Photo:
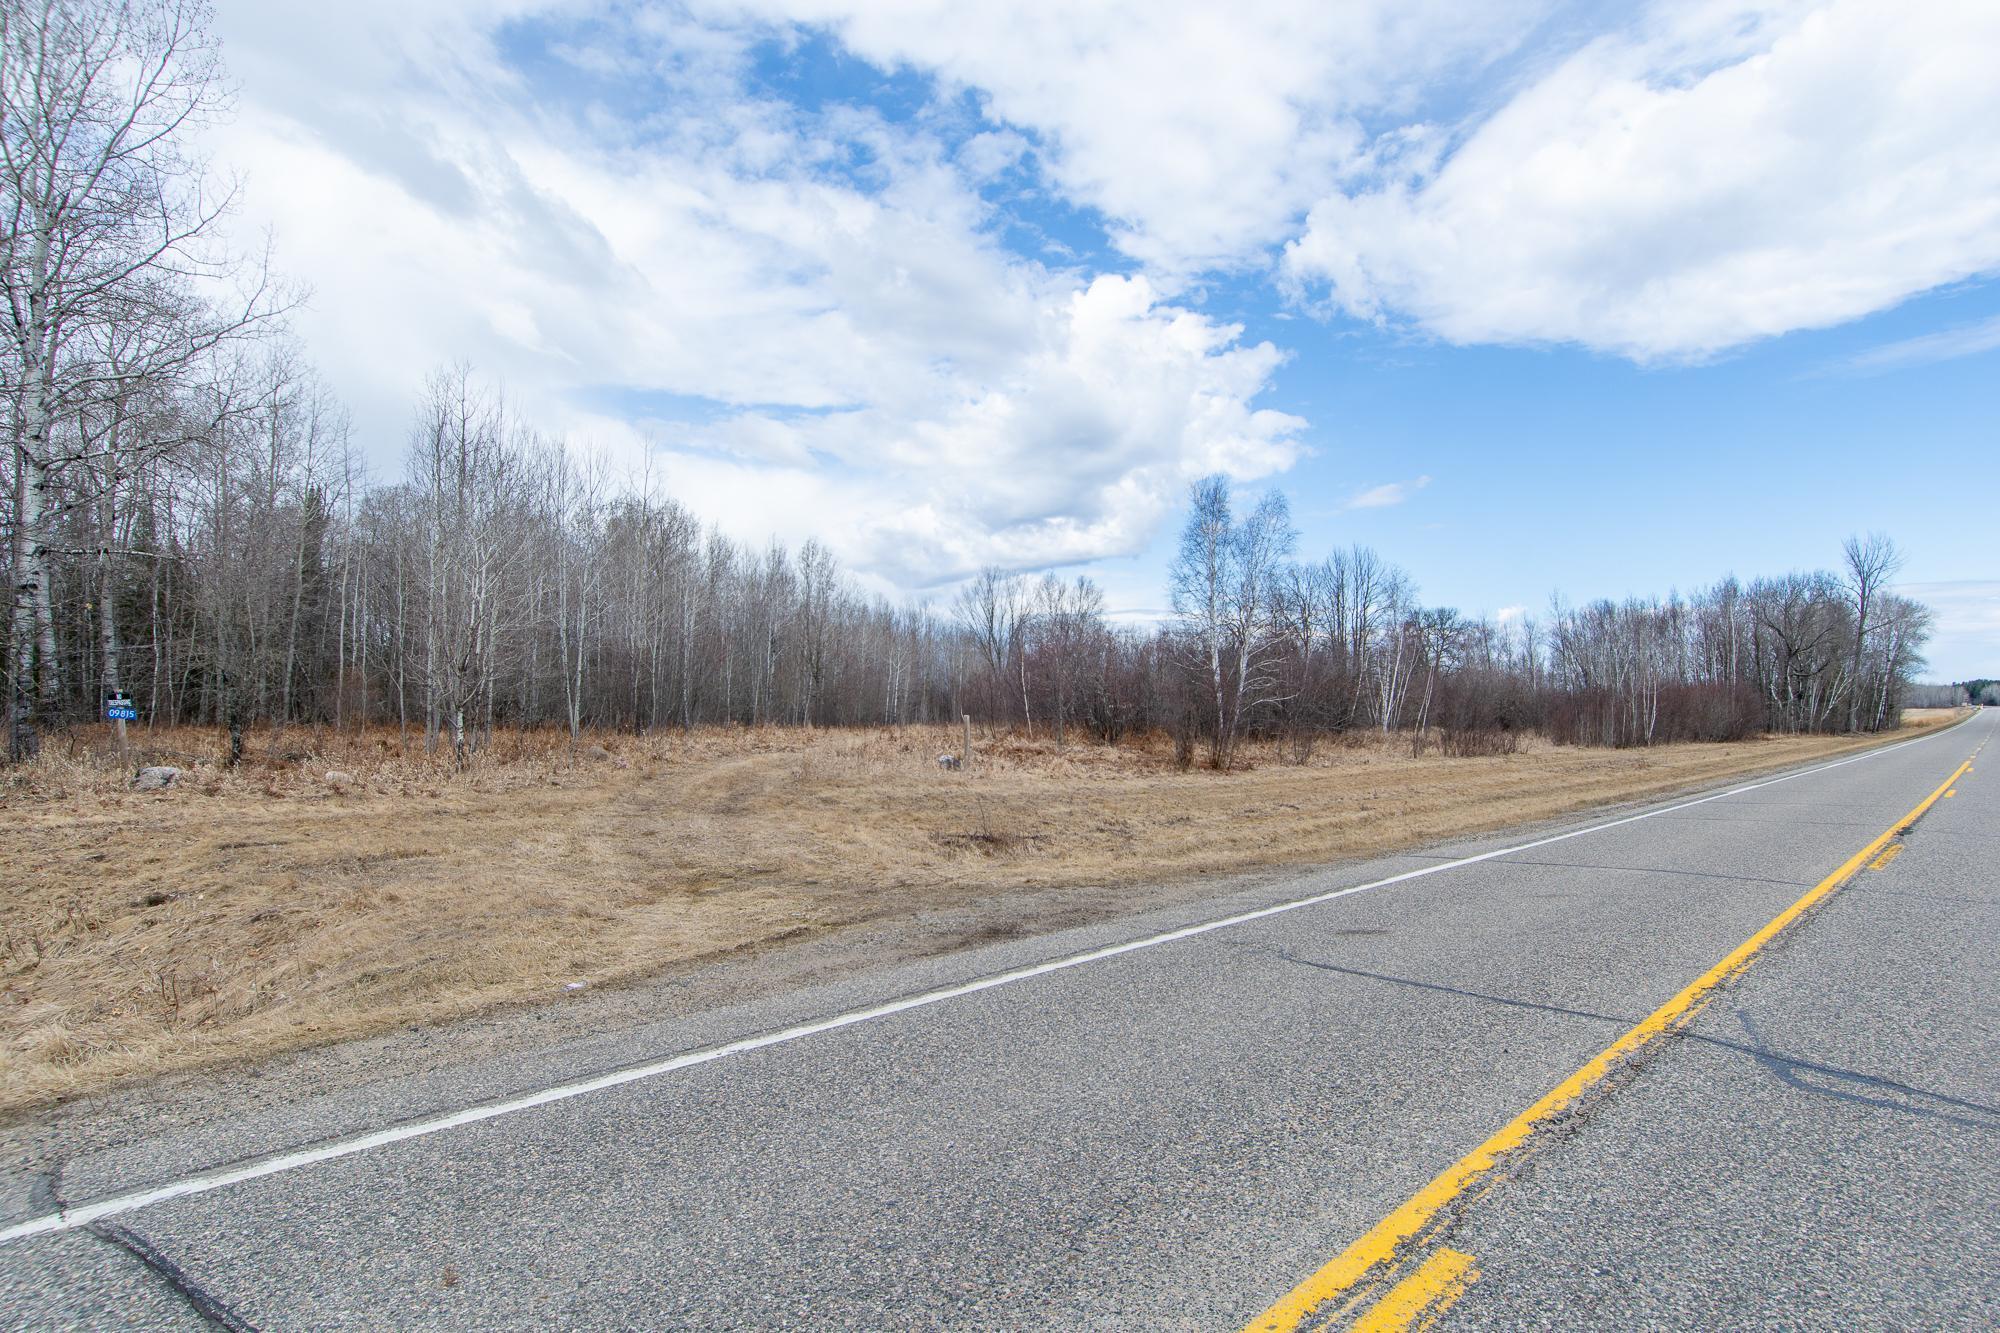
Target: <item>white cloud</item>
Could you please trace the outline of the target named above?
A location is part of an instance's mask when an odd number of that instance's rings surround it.
[[[1411,480],[1387,483],[1358,491],[1347,499],[1344,507],[1348,510],[1390,507],[1402,504],[1416,492],[1428,486],[1431,481],[1431,476],[1423,475]]]
[[[1271,345],[1242,346],[1234,329],[1160,302],[1145,279],[1103,276],[1083,288],[1054,295],[1035,312],[1034,336],[1016,360],[975,377],[933,375],[925,401],[906,393],[895,404],[785,420],[754,412],[732,417],[690,440],[708,456],[676,449],[669,466],[698,493],[726,506],[732,494],[752,498],[752,517],[768,522],[774,483],[797,505],[800,529],[828,531],[829,517],[839,520],[838,544],[848,557],[906,587],[928,585],[994,563],[1013,568],[1079,562],[1137,552],[1192,478],[1218,471],[1249,480],[1284,469],[1297,457],[1299,418],[1250,406],[1280,361]],[[758,452],[740,441],[780,435],[793,461],[774,479],[749,460]],[[807,459],[830,461],[836,481]]]
[[[1066,197],[1103,213],[1119,248],[1166,274],[1189,274],[1212,266],[1262,262],[1265,251],[1290,236],[1298,218],[1353,162],[1366,143],[1361,117],[1408,110],[1441,75],[1474,69],[1509,52],[1551,6],[1548,0],[1501,0],[1470,6],[1448,0],[1343,0],[1342,4],[1255,0],[1223,7],[1197,0],[1128,0],[1083,4],[1070,0],[1026,0],[1002,6],[931,0],[742,0],[742,8],[769,18],[829,27],[853,51],[884,67],[911,65],[978,92],[990,117],[1032,131],[1047,143],[1046,168]]]
[[[1239,329],[1167,302],[1147,279],[1055,271],[999,248],[972,180],[1022,151],[1003,134],[984,136],[963,168],[936,138],[849,107],[809,115],[747,94],[729,73],[733,47],[716,35],[689,92],[653,123],[529,95],[493,50],[490,28],[439,10],[442,33],[388,9],[358,14],[335,42],[343,78],[316,85],[310,72],[325,53],[295,31],[263,32],[257,10],[231,11],[246,108],[216,146],[251,178],[251,223],[275,225],[285,262],[317,288],[301,331],[354,404],[378,464],[392,472],[417,386],[430,367],[462,356],[504,383],[525,417],[627,457],[658,447],[678,496],[743,539],[822,537],[857,568],[892,586],[917,587],[991,562],[1028,567],[1136,552],[1190,477],[1217,470],[1250,480],[1290,466],[1304,421],[1256,406],[1283,358],[1274,346],[1242,343]],[[454,61],[439,73],[370,38],[374,25],[412,26],[411,51],[450,47]],[[609,44],[641,62],[679,58],[692,38],[680,30]]]
[[[1979,354],[2000,348],[2000,315],[1988,319],[1882,345],[1857,354],[1846,361],[1846,368],[1863,373],[1879,373]]]
[[[1578,11],[1546,0],[1465,7],[1440,0],[1244,4],[948,6],[940,0],[694,0],[694,8],[625,7],[600,0],[355,0],[336,8],[221,0],[221,28],[245,106],[214,141],[225,164],[249,171],[247,225],[274,224],[282,263],[317,288],[301,329],[390,471],[423,373],[460,356],[505,381],[527,417],[625,454],[657,446],[682,497],[742,537],[823,535],[885,585],[918,586],[983,563],[1079,562],[1142,550],[1190,475],[1272,476],[1300,455],[1305,422],[1260,407],[1286,355],[1200,310],[1203,272],[1264,264],[1284,241],[1288,278],[1352,311],[1464,341],[1572,341],[1641,358],[1698,356],[1783,330],[1839,321],[2000,263],[2000,89],[1993,78],[2000,8],[1942,2],[1895,12],[1873,2],[1669,5],[1617,36],[1567,32]],[[756,42],[794,36],[819,24],[866,61],[932,73],[947,96],[898,122],[864,105],[787,103],[755,66]],[[1018,185],[1098,215],[1140,275],[1111,276],[1011,253],[993,199]],[[1360,491],[1350,508],[1397,505],[1429,481],[1421,477]],[[1944,352],[1920,339],[1889,358]]]
[[[1381,176],[1371,188],[1325,197],[1285,256],[1289,275],[1361,318],[1405,319],[1454,342],[1571,342],[1639,359],[1699,357],[1764,337],[1848,321],[1944,283],[2000,270],[2000,6],[1977,0],[1822,0],[1816,3],[1711,3],[1659,5],[1636,32],[1592,40],[1461,134],[1417,129],[1381,141]]]

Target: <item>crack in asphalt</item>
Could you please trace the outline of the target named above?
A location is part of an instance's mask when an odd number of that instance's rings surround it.
[[[97,1222],[83,1228],[88,1234],[134,1257],[208,1325],[234,1333],[258,1333],[257,1327],[200,1285],[181,1267],[136,1231],[113,1222]],[[57,1163],[47,1171],[38,1173],[31,1192],[58,1212],[69,1207],[60,1187],[64,1163]]]
[[[1754,1044],[1748,1045],[1692,1033],[1694,1039],[1750,1053],[1765,1070],[1784,1083],[1798,1090],[1978,1129],[2000,1129],[2000,1108],[1927,1090],[1880,1077],[1788,1057],[1769,1050],[1750,1013],[1741,1007],[1733,1010],[1735,1018]],[[1799,1069],[1869,1087],[1976,1112],[1976,1117],[1957,1116],[1923,1106],[1912,1106],[1888,1098],[1872,1097],[1815,1084],[1798,1077]]]
[[[1733,1013],[1751,1038],[1750,1044],[1684,1029],[1668,1034],[1673,1039],[1707,1045],[1751,1056],[1763,1070],[1798,1090],[1979,1129],[2000,1129],[2000,1107],[1936,1092],[1873,1075],[1785,1055],[1769,1048],[1746,1011],[1738,1007]],[[1488,1003],[1555,1014],[1628,1027],[1638,1022],[1637,1018],[1530,1001],[1299,957],[1279,950],[1259,949],[1290,963],[1359,978],[1430,991]],[[1953,1115],[1943,1110],[1857,1094],[1808,1082],[1799,1076],[1799,1070],[1972,1112],[1973,1116]]]
[[[1502,858],[1501,864],[1556,868],[1564,868],[1642,874],[1654,874],[1690,877],[1736,883],[1777,885],[1805,889],[1813,887],[1811,882],[1647,866],[1626,866]]]
[[[127,1227],[113,1222],[96,1222],[85,1228],[90,1234],[134,1256],[211,1326],[232,1333],[257,1333],[256,1326],[233,1310],[227,1303],[207,1291],[182,1268],[138,1233]]]

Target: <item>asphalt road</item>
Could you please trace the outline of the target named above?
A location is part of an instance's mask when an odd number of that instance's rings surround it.
[[[5,1326],[833,1328],[1240,1328],[1265,1312],[1897,824],[2000,729],[1997,709],[1954,730],[1773,783],[1323,872],[1145,919],[994,946],[469,1070],[442,1048],[432,1075],[276,1107],[71,1158],[0,1218],[0,1308]],[[1445,1327],[1985,1328],[2000,1322],[2000,745],[1994,745],[1908,831],[1777,937],[1673,1030],[1606,1069],[1589,1094],[1439,1213],[1364,1313],[1429,1312]],[[247,1178],[148,1204],[134,1195],[247,1161]],[[1160,935],[1415,871],[1416,876],[1170,939]],[[575,1081],[622,1067],[630,1080],[576,1092]],[[1037,966],[1131,943],[1140,946],[1039,972]],[[500,1112],[443,1123],[454,1107]],[[371,1147],[352,1136],[400,1124]]]

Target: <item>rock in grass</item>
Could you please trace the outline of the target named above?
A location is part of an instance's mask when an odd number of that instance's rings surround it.
[[[131,785],[134,790],[145,791],[160,790],[173,786],[185,776],[185,771],[177,767],[169,766],[149,766],[139,770],[133,779]]]

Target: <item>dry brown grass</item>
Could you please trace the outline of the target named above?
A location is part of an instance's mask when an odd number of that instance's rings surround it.
[[[93,731],[53,744],[35,765],[0,772],[0,945],[0,1109],[18,1110],[126,1078],[368,1033],[635,976],[734,949],[1036,887],[1159,881],[1371,854],[1835,754],[1868,742],[1804,737],[1620,752],[1529,745],[1518,755],[1454,760],[1364,738],[1322,749],[1303,769],[1262,751],[1239,773],[1178,772],[1166,742],[1059,748],[1043,740],[983,736],[971,773],[941,773],[934,756],[956,744],[950,728],[821,733],[732,730],[649,738],[599,736],[577,751],[556,735],[505,736],[470,773],[398,747],[394,732],[259,739],[241,769],[218,769],[213,734],[186,730],[148,737],[138,758],[192,764],[188,782],[162,793],[133,793],[108,737]],[[1911,723],[1937,727],[1955,714],[1934,709]]]

